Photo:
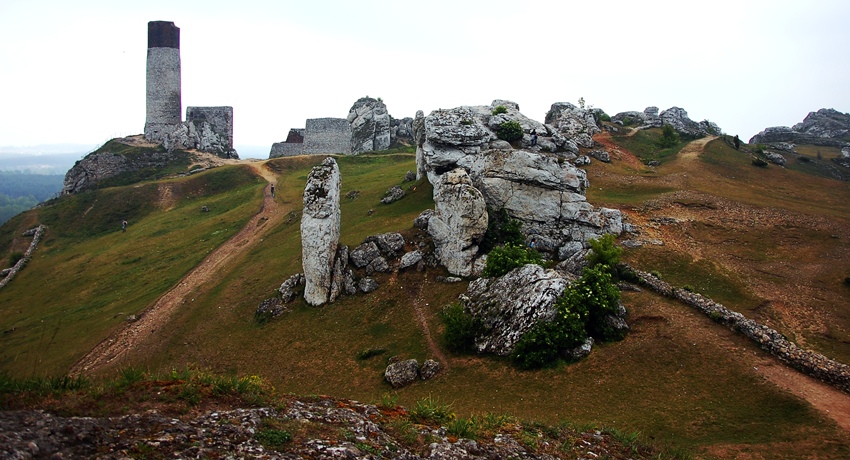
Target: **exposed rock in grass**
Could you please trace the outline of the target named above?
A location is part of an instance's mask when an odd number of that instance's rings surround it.
[[[399,388],[411,384],[419,378],[419,364],[417,360],[413,359],[407,359],[409,360],[398,361],[387,366],[385,373],[385,377],[386,381],[395,388]]]
[[[405,192],[398,186],[394,186],[385,193],[383,198],[381,199],[381,203],[386,204],[390,204],[400,200],[405,197]]]

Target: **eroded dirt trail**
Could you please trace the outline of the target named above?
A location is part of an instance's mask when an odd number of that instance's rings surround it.
[[[72,375],[89,374],[97,372],[117,363],[123,357],[141,344],[158,330],[166,326],[171,316],[186,300],[187,296],[199,286],[213,279],[226,262],[238,253],[248,251],[262,239],[265,233],[281,222],[285,214],[270,194],[270,189],[277,179],[273,173],[263,166],[265,162],[247,163],[270,184],[266,186],[263,203],[258,213],[234,236],[213,251],[198,265],[193,269],[176,285],[140,314],[137,321],[129,323],[99,344],[72,367],[69,372]]]

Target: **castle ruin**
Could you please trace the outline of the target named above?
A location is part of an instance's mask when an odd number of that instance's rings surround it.
[[[270,158],[314,154],[351,154],[351,129],[347,119],[337,118],[306,119],[306,129],[291,129],[285,142],[273,143],[270,153]]]
[[[171,21],[149,21],[148,26],[148,45],[146,75],[146,121],[144,129],[144,137],[149,141],[162,144],[170,151],[176,149],[195,149],[227,158],[239,158],[233,147],[233,108],[228,106],[212,107],[187,107],[185,123],[181,120],[182,110],[180,45],[180,29]]]

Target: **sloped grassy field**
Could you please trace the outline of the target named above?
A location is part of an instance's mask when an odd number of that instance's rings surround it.
[[[624,341],[597,347],[589,358],[577,364],[541,371],[520,371],[498,358],[451,355],[441,347],[448,368],[438,377],[394,392],[381,378],[388,356],[422,359],[438,357],[428,345],[428,333],[441,346],[439,311],[466,289],[466,283],[443,284],[435,278],[446,273],[436,269],[378,276],[381,288],[374,293],[343,298],[331,305],[313,309],[296,300],[291,312],[261,326],[252,313],[289,275],[300,271],[300,196],[310,168],[322,158],[303,157],[272,160],[266,164],[278,177],[276,203],[291,215],[252,250],[234,258],[214,281],[198,288],[195,296],[141,352],[122,363],[157,372],[193,367],[240,375],[261,375],[281,393],[326,394],[369,402],[393,400],[408,406],[428,396],[450,405],[458,415],[508,413],[527,419],[602,425],[640,434],[647,440],[697,453],[699,457],[799,458],[817,454],[821,458],[842,458],[850,455],[848,435],[804,401],[787,394],[752,371],[752,359],[769,359],[745,340],[679,304],[644,292],[623,294],[633,330]],[[263,183],[246,168],[226,167],[172,183],[172,206],[159,206],[160,182],[102,190],[69,207],[68,217],[37,211],[52,230],[35,259],[10,286],[0,291],[0,328],[13,331],[0,337],[1,368],[15,376],[58,375],[132,313],[140,310],[173,284],[210,249],[234,233],[259,207]],[[415,239],[412,221],[421,211],[432,206],[430,185],[425,182],[400,184],[405,172],[415,168],[413,155],[372,155],[338,158],[342,174],[342,243],[354,246],[370,235],[395,230]],[[630,183],[615,178],[617,162],[610,165],[592,164],[590,201],[616,205],[618,195],[633,204],[655,199],[682,186],[679,182]],[[728,294],[722,301],[753,297],[735,276],[725,276],[712,265],[694,265],[678,252],[670,254],[679,271],[708,270]],[[144,217],[133,219],[126,235],[112,229],[120,211],[96,213],[101,203],[129,203]],[[233,174],[243,179],[227,179],[233,189],[210,188],[207,195],[191,195],[189,183],[198,185],[217,174]],[[27,214],[2,228],[0,250],[11,251],[12,226],[25,227],[37,218]],[[403,185],[409,196],[390,206],[378,202],[391,185]],[[665,270],[667,266],[652,252],[653,257],[626,255],[632,260]],[[363,360],[365,350],[384,350]],[[353,190],[361,191],[357,199],[344,198]],[[593,180],[595,172],[605,172],[607,179]],[[56,233],[65,221],[69,234]],[[211,213],[198,213],[202,205],[210,206]],[[71,225],[83,216],[92,220]]]

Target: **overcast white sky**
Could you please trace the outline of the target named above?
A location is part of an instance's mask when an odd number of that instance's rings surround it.
[[[654,105],[663,110],[675,105],[686,109],[693,120],[713,120],[726,132],[747,139],[767,126],[794,125],[810,112],[824,107],[850,112],[850,1],[718,0],[703,2],[646,0],[638,1],[432,0],[420,2],[371,0],[348,1],[150,0],[126,3],[112,0],[1,0],[0,5],[0,146],[66,143],[99,144],[115,136],[142,133],[145,119],[145,68],[148,20],[173,21],[181,30],[182,96],[184,117],[186,106],[233,105],[236,146],[266,146],[284,139],[290,128],[303,127],[307,118],[345,117],[354,101],[362,96],[381,97],[395,119],[462,105],[487,105],[494,99],[514,100],[526,116],[542,121],[552,102],[584,100],[610,114]]]

